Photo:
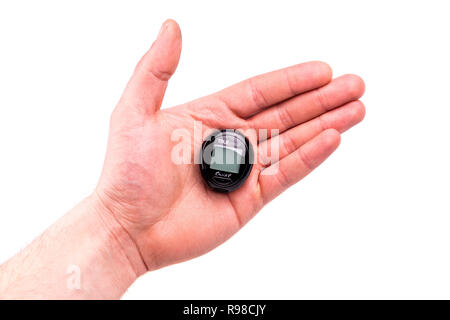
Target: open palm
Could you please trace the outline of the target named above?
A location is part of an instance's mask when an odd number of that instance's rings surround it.
[[[206,97],[172,108],[160,110],[167,83],[177,66],[181,50],[181,34],[177,24],[171,20],[164,23],[158,38],[139,63],[122,97],[112,115],[109,142],[103,172],[95,193],[107,209],[133,239],[147,268],[154,269],[198,256],[212,249],[232,236],[268,202],[309,173],[331,154],[339,145],[341,133],[364,118],[364,105],[358,100],[363,94],[364,84],[358,76],[346,75],[332,80],[331,70],[327,64],[320,62],[304,63],[249,79]],[[255,164],[249,177],[241,188],[228,194],[217,193],[209,189],[202,179],[198,165],[194,164],[194,157],[198,154],[204,134],[215,128],[266,129],[279,129],[280,135],[265,139],[249,137],[254,148],[263,160],[265,151],[274,143],[279,147],[279,163],[259,162]],[[189,163],[177,163],[173,161],[173,147],[179,143],[172,134],[181,128],[191,136]],[[201,136],[195,135],[195,125],[199,121],[202,125]],[[264,175],[273,165],[278,169]]]

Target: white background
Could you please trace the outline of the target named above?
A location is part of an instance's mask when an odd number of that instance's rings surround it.
[[[177,1],[1,1],[0,10],[0,262],[8,259],[93,190],[101,170],[106,144],[109,117],[137,61],[150,45],[163,21],[169,17],[178,20],[183,32],[183,51],[179,67],[170,84],[163,106],[169,107],[210,93],[250,76],[308,60],[324,60],[333,67],[335,76],[355,72],[365,78],[367,89],[363,100],[367,107],[367,116],[362,124],[345,134],[337,152],[316,171],[271,203],[240,232],[225,244],[205,256],[144,275],[130,288],[124,298],[450,298],[450,208],[449,201],[450,165],[449,122],[450,23],[448,1]]]

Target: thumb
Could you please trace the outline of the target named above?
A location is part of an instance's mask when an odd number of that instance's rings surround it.
[[[151,114],[159,110],[167,87],[168,81],[175,71],[178,64],[181,52],[181,32],[177,23],[173,20],[169,19],[163,23],[157,38],[147,53],[139,61],[122,97],[126,105],[133,105],[144,110],[146,113]]]

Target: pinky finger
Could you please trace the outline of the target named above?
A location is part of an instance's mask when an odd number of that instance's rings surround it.
[[[318,166],[332,153],[336,150],[340,142],[340,135],[338,131],[334,129],[327,129],[279,161],[261,171],[259,178],[259,184],[264,203],[268,203],[285,190],[303,178]]]

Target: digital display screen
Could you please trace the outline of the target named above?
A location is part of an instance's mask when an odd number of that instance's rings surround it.
[[[233,173],[238,173],[240,165],[242,162],[242,156],[237,152],[233,150],[228,148],[218,147],[217,146],[213,149],[211,161],[210,168],[217,170]]]

